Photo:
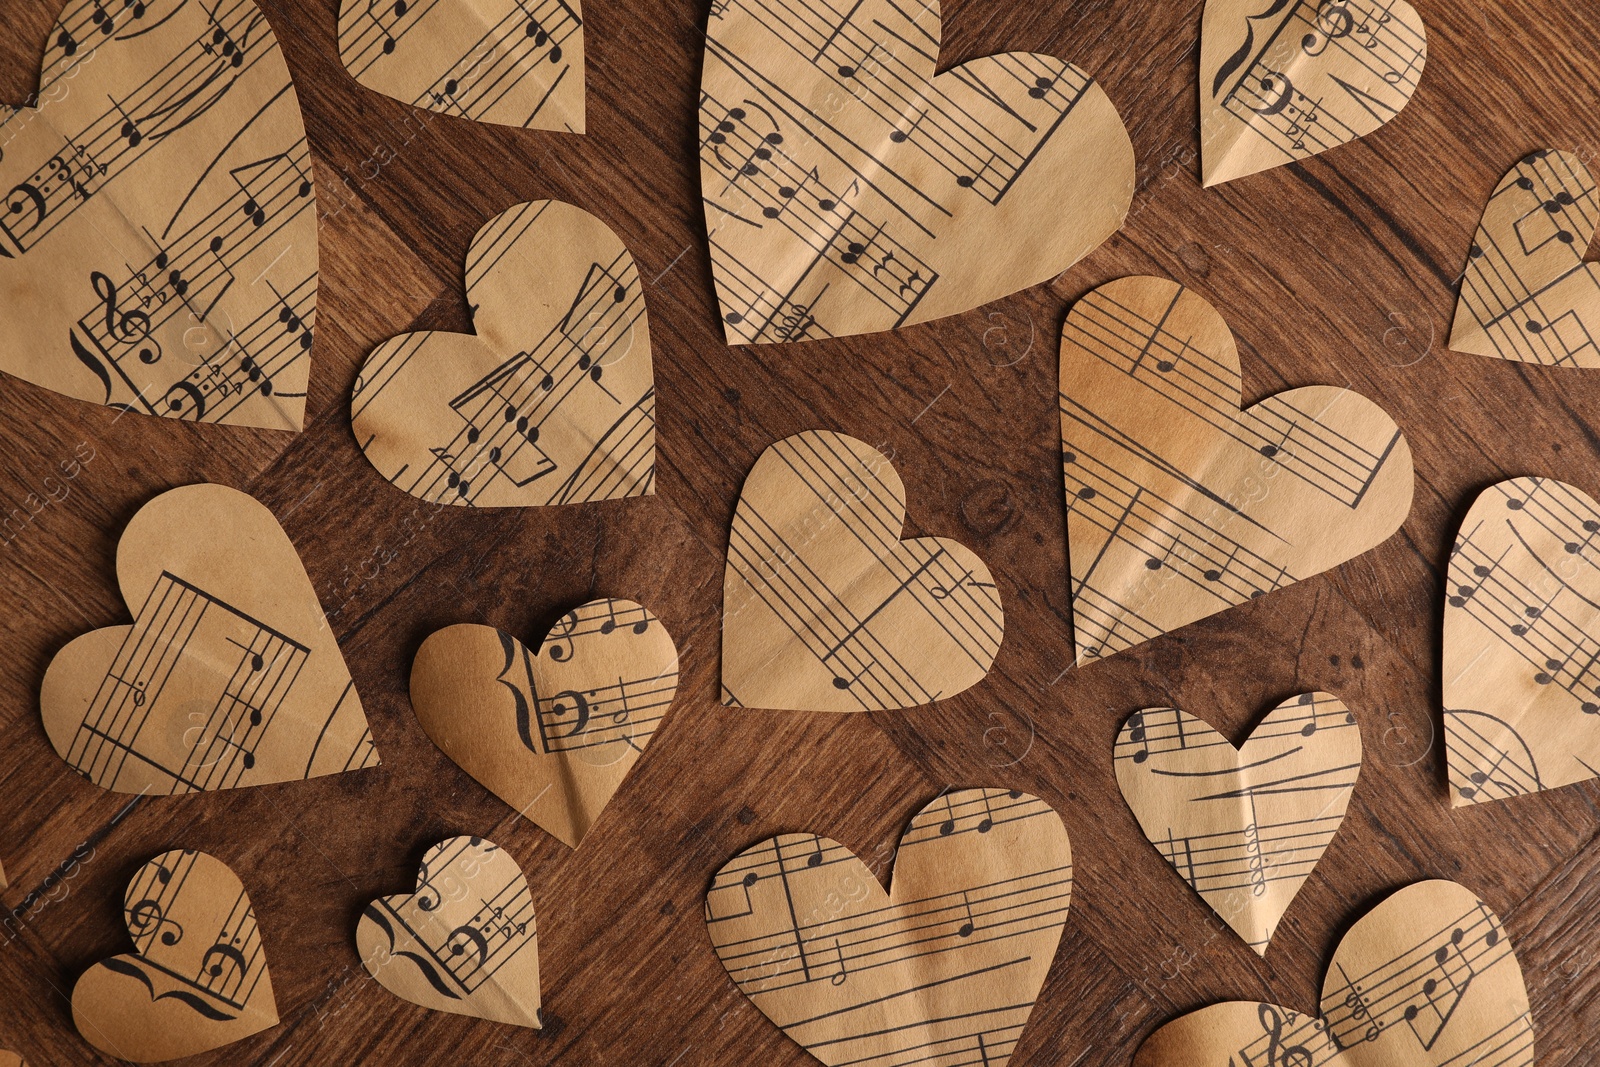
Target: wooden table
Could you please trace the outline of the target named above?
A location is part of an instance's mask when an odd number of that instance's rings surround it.
[[[83,967],[128,945],[119,910],[124,882],[144,859],[174,845],[212,851],[239,872],[256,902],[283,1024],[193,1064],[803,1064],[811,1061],[737,992],[712,953],[700,915],[708,876],[739,849],[781,830],[819,830],[866,855],[891,848],[909,814],[946,785],[1001,785],[1035,792],[1061,811],[1073,839],[1077,884],[1064,940],[1013,1062],[1017,1067],[1127,1064],[1138,1041],[1166,1018],[1216,999],[1267,998],[1310,1011],[1337,937],[1385,892],[1421,877],[1455,878],[1503,916],[1527,975],[1542,1065],[1591,1064],[1600,1054],[1600,788],[1593,783],[1460,812],[1448,807],[1438,726],[1442,567],[1467,502],[1507,475],[1549,474],[1600,496],[1600,373],[1524,366],[1445,351],[1456,280],[1486,197],[1514,160],[1545,145],[1594,154],[1600,133],[1600,6],[1544,0],[1467,4],[1422,0],[1431,56],[1415,102],[1386,130],[1313,160],[1203,192],[1196,177],[1197,0],[951,0],[945,63],[1012,48],[1064,55],[1097,75],[1132,131],[1140,183],[1126,229],[1052,284],[891,336],[730,350],[719,333],[698,195],[696,108],[705,2],[587,0],[588,136],[521,131],[434,117],[359,88],[338,62],[334,0],[262,0],[297,79],[324,216],[319,317],[306,430],[298,435],[122,417],[9,378],[0,381],[0,499],[38,514],[0,549],[6,608],[0,615],[0,796],[10,929],[0,946],[0,1041],[39,1065],[105,1062],[73,1032],[67,995]],[[1293,385],[1346,382],[1390,411],[1416,453],[1417,500],[1400,534],[1345,566],[1082,670],[1072,667],[1056,401],[1056,339],[1067,306],[1095,285],[1133,272],[1173,277],[1212,300],[1238,335],[1248,402]],[[329,613],[368,712],[382,767],[305,783],[129,803],[84,782],[54,755],[39,721],[36,696],[49,657],[75,634],[129,619],[112,579],[115,541],[134,510],[162,489],[207,479],[251,491],[284,522]],[[436,512],[386,483],[363,459],[349,430],[348,397],[358,367],[376,343],[408,329],[468,329],[460,267],[473,231],[510,204],[547,196],[582,205],[618,231],[646,279],[659,406],[658,494],[651,499],[542,509]],[[1008,628],[991,677],[958,697],[913,712],[844,716],[724,710],[717,705],[721,574],[730,519],[745,471],[773,440],[815,426],[891,443],[910,498],[908,533],[954,536],[980,552],[1000,584]],[[486,621],[534,642],[563,610],[594,595],[625,595],[653,608],[679,640],[684,675],[675,708],[590,838],[574,852],[515,815],[431,745],[409,707],[406,676],[421,639],[448,622]],[[1279,699],[1319,687],[1341,696],[1360,717],[1367,759],[1346,823],[1287,915],[1264,962],[1222,926],[1143,838],[1115,786],[1110,755],[1115,728],[1132,709],[1171,703],[1201,715],[1236,740]],[[365,901],[410,888],[424,848],[458,832],[490,836],[523,862],[537,902],[546,1027],[538,1033],[424,1011],[392,998],[360,968],[352,932]],[[21,101],[31,90],[55,0],[0,0],[0,97]],[[68,481],[58,465],[90,454]]]

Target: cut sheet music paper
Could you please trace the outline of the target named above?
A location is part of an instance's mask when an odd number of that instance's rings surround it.
[[[125,893],[123,917],[136,951],[97,962],[78,979],[71,996],[74,1022],[83,1039],[114,1058],[142,1063],[175,1060],[228,1045],[276,1025],[279,1021],[262,941],[251,902],[239,878],[219,859],[193,850],[173,850],[153,858],[136,872]]]
[[[363,86],[415,106],[476,121],[519,127],[584,133],[583,25],[579,0],[344,0],[339,17],[339,51],[345,67]]]
[[[829,1067],[897,1067],[904,1064],[1005,1066],[1012,1055],[1056,953],[1073,890],[1069,837],[1058,815],[1040,799],[1018,791],[986,788],[955,791],[938,797],[915,815],[901,838],[887,894],[872,871],[841,844],[810,833],[785,834],[756,844],[733,858],[714,876],[705,901],[706,926],[717,955],[740,990],[792,1039]]]
[[[829,431],[806,431],[769,446],[747,476],[733,520],[725,572],[722,675],[724,705],[752,708],[846,712],[910,708],[950,697],[975,685],[987,674],[1003,640],[1004,616],[997,586],[982,559],[956,541],[935,537],[900,540],[906,515],[904,486],[885,453],[854,438]]]
[[[512,636],[488,626],[461,623],[432,633],[419,648],[411,670],[410,695],[420,724],[441,750],[524,817],[576,848],[651,740],[677,694],[678,660],[673,638],[656,616],[632,601],[609,599],[586,603],[562,615],[534,653]]]
[[[1203,183],[1208,187],[1318,154],[1374,132],[1399,114],[1414,94],[1426,62],[1426,32],[1420,13],[1402,0],[1207,0],[1203,16],[1199,84]]]
[[[466,285],[477,333],[420,332],[394,337],[373,351],[354,386],[351,405],[353,431],[368,460],[393,484],[428,501],[473,507],[524,507],[630,497],[654,493],[655,401],[649,332],[642,287],[632,257],[605,223],[573,205],[547,200],[517,205],[493,219],[476,233],[466,259]]]
[[[272,29],[252,0],[157,0],[103,5],[97,0],[70,0],[47,41],[36,107],[0,110],[0,370],[78,399],[164,417],[292,430],[302,426],[316,316],[317,226],[312,168],[295,92]]]
[[[1531,1067],[1535,1063],[1533,1027],[1520,965],[1498,916],[1469,890],[1451,881],[1434,880],[1415,883],[1390,895],[1352,926],[1341,940],[1324,979],[1320,1017],[1264,1002],[1228,1002],[1211,1005],[1167,1023],[1144,1041],[1132,1067],[1227,1067],[1240,1064],[1330,1067]]]
[[[887,330],[964,311],[1048,279],[1067,269],[1120,229],[1130,205],[1135,179],[1132,145],[1114,105],[1087,73],[1051,55],[1008,53],[977,59],[934,77],[942,35],[938,0],[728,0],[711,5],[700,97],[701,179],[711,259],[728,344],[790,342]]]
[[[1269,713],[1237,749],[1201,719],[1175,708],[1150,708],[1134,713],[1122,726],[1113,750],[1118,786],[1146,836],[1172,867],[1239,936],[1262,956],[1280,920],[1342,823],[1363,757],[1360,734],[1354,715],[1336,698],[1320,692],[1291,697]]]
[[[1414,482],[1410,448],[1392,419],[1378,406],[1348,388],[1313,386],[1282,391],[1241,412],[1241,379],[1237,350],[1227,325],[1209,302],[1177,283],[1153,277],[1130,277],[1107,283],[1079,300],[1064,323],[1060,353],[1060,411],[1075,640],[1079,664],[1101,658],[1341,564],[1381,543],[1398,529],[1409,512]]]
[[[170,794],[290,781],[376,766],[378,760],[359,697],[297,552],[270,511],[245,493],[220,485],[200,484],[176,488],[153,499],[134,515],[118,544],[116,577],[135,622],[96,630],[72,640],[53,657],[42,684],[40,702],[45,729],[61,758],[96,785],[116,792]]]

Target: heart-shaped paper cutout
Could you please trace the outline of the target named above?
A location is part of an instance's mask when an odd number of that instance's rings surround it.
[[[1210,186],[1302,159],[1370,134],[1397,116],[1414,94],[1426,61],[1426,34],[1422,17],[1404,0],[1207,0],[1203,16],[1200,71],[1203,183]]]
[[[470,837],[455,837],[433,846],[423,858],[414,893],[382,897],[365,907],[355,937],[364,966],[390,993],[424,1007],[526,1027],[539,1027],[540,990],[534,906],[528,884],[517,863],[493,843]]]
[[[413,663],[410,685],[412,701],[424,730],[447,755],[513,808],[573,848],[579,844],[650,741],[677,693],[678,659],[672,636],[652,613],[631,601],[612,599],[589,602],[565,614],[533,655],[515,638],[487,625],[459,624],[435,632],[424,641]]]
[[[750,847],[726,863],[713,879],[704,904],[708,933],[723,965],[742,992],[792,1039],[825,1064],[981,1064],[1004,1067],[1017,1043],[1056,953],[1072,894],[1072,864],[1069,837],[1058,815],[1040,799],[1017,791],[974,789],[942,795],[914,816],[898,844],[891,891],[886,894],[873,872],[842,845],[812,834],[785,834]]]
[[[96,785],[119,792],[169,794],[297,780],[375,766],[378,759],[358,695],[296,550],[268,509],[246,494],[214,483],[172,489],[147,503],[130,521],[117,548],[117,581],[136,621],[90,632],[71,641],[50,661],[39,698],[45,729],[60,756]]]
[[[376,348],[356,381],[352,398],[352,427],[369,461],[394,484],[429,501],[470,506],[534,506],[619,498],[653,493],[655,452],[654,388],[648,326],[642,290],[633,260],[614,233],[595,217],[569,204],[546,200],[519,205],[490,220],[475,236],[466,263],[467,296],[474,309],[475,335],[435,332],[403,334]]]
[[[1341,825],[1363,760],[1360,733],[1354,715],[1336,698],[1319,691],[1290,698],[1268,714],[1237,749],[1201,719],[1174,708],[1153,708],[1134,713],[1123,725],[1113,749],[1118,785],[1148,839],[1179,874],[1239,936],[1263,956],[1277,925]]]
[[[1075,304],[1063,327],[1060,361],[1060,406],[1075,637],[1078,663],[1106,656],[1343,563],[1383,542],[1401,525],[1410,509],[1413,481],[1411,449],[1387,413],[1348,388],[1313,386],[1284,391],[1240,412],[1241,380],[1237,351],[1227,325],[1209,302],[1172,281],[1132,276],[1102,285]]]
[[[0,1050],[0,1067],[26,1067],[26,1063],[20,1054],[7,1050]]]
[[[1463,277],[1449,345],[1452,350],[1539,364],[1584,367],[1600,366],[1596,336],[1600,331],[1600,265],[1583,261],[1587,248],[1600,223],[1600,206],[1593,177],[1580,159],[1571,153],[1544,149],[1525,158],[1506,175],[1490,199],[1471,248]]]
[[[200,851],[173,850],[156,857],[141,867],[127,887],[124,906],[125,921],[136,951],[95,963],[80,977],[71,995],[74,1023],[85,1040],[110,1055],[135,1062],[159,1062],[193,1055],[236,1042],[279,1023],[267,963],[251,902],[238,877],[222,862]]]
[[[768,446],[748,475],[733,520],[725,572],[722,681],[724,705],[754,708],[848,712],[909,708],[952,696],[976,684],[987,674],[1001,644],[1005,622],[998,591],[986,566],[973,552],[955,541],[933,537],[899,540],[905,519],[905,488],[886,455],[858,440],[832,431],[806,431]]]
[[[1533,1067],[1534,1035],[1521,969],[1498,916],[1469,890],[1453,882],[1432,879],[1397,890],[1350,928],[1337,948],[1324,980],[1320,1018],[1262,1002],[1227,1002],[1206,1007],[1168,1023],[1145,1040],[1134,1060],[1134,1067],[1217,1067],[1228,1063],[1320,1067]]]
[[[339,51],[345,67],[365,87],[418,107],[482,122],[528,128],[584,133],[584,66],[582,17],[577,0],[343,0],[339,21]]]
[[[711,7],[701,88],[701,177],[713,270],[728,344],[784,342],[881,331],[955,314],[1052,278],[1073,265],[1121,228],[1131,202],[1135,177],[1132,144],[1114,105],[1087,73],[1052,56],[1013,52],[974,60],[934,77],[941,36],[940,4],[866,0],[840,5],[801,0],[785,8],[735,0]]]
[[[292,430],[302,426],[316,306],[318,230],[310,160],[295,92],[272,29],[252,0],[223,0],[210,4],[157,0],[115,4],[70,0],[50,36],[44,56],[38,109],[0,109],[0,270],[0,370],[79,399],[154,415]]]

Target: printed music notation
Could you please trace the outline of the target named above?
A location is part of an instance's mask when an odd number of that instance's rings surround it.
[[[1552,366],[1600,367],[1600,266],[1583,260],[1600,220],[1600,206],[1593,178],[1581,159],[1569,152],[1543,149],[1526,157],[1509,172],[1492,194],[1469,252],[1449,344],[1452,350]]]
[[[1074,305],[1063,327],[1060,357],[1060,417],[1077,662],[1099,659],[1325,570],[1375,546],[1399,528],[1410,508],[1413,482],[1410,448],[1394,423],[1379,407],[1349,389],[1313,385],[1276,394],[1241,412],[1239,362],[1232,336],[1220,315],[1199,295],[1163,278],[1131,277],[1104,284]]]
[[[1058,815],[1040,800],[1016,791],[974,789],[945,794],[913,817],[896,854],[891,893],[885,894],[873,872],[837,842],[809,834],[786,834],[754,845],[729,861],[713,878],[705,903],[706,925],[716,951],[737,986],[776,1024],[824,1064],[939,1067],[979,1064],[1004,1067],[1012,1054],[1055,953],[1070,901],[1072,878],[1070,845]]]
[[[748,474],[732,524],[724,587],[723,701],[727,706],[846,712],[914,707],[955,695],[986,676],[1002,641],[1004,617],[998,591],[985,564],[965,546],[944,538],[900,539],[905,519],[905,489],[884,453],[844,434],[807,430],[768,447]]]
[[[1052,56],[1014,52],[975,60],[934,78],[941,34],[939,3],[871,0],[836,5],[826,0],[728,0],[713,6],[709,19],[700,104],[702,194],[725,333],[729,344],[786,342],[879,331],[953,314],[1045,280],[1065,270],[1115,232],[1126,215],[1134,183],[1132,147],[1113,105],[1088,74]]]
[[[1421,16],[1403,0],[1208,0],[1203,17],[1200,74],[1203,182],[1210,186],[1308,157],[1369,134],[1397,116],[1414,94],[1426,62],[1426,34]]]
[[[344,0],[339,19],[339,50],[344,65],[361,85],[416,106],[477,121],[518,127],[585,132],[583,24],[578,0],[360,0]]]
[[[0,369],[70,396],[156,416],[297,430],[301,427],[316,317],[317,229],[312,171],[290,75],[266,19],[250,0],[151,0],[106,10],[95,0],[70,0],[47,44],[38,109],[0,109],[0,337]]]
[[[355,384],[351,404],[353,430],[371,464],[400,488],[432,502],[474,507],[541,506],[646,495],[654,492],[655,400],[647,315],[635,262],[612,231],[583,210],[554,200],[519,205],[493,219],[475,236],[466,262],[466,284],[476,335],[424,331],[392,338],[372,353]]]

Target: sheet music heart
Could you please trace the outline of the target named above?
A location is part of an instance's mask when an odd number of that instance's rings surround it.
[[[985,564],[964,545],[939,537],[899,540],[906,517],[904,487],[886,455],[851,436],[825,431],[806,431],[768,446],[747,476],[733,520],[725,572],[722,681],[724,705],[754,708],[846,712],[908,708],[950,697],[978,683],[988,672],[1002,642],[1004,619],[999,593]]]
[[[1058,815],[1040,799],[1013,790],[973,789],[941,795],[913,817],[898,845],[891,891],[886,894],[874,873],[844,846],[814,834],[785,834],[750,847],[725,864],[713,879],[705,903],[706,926],[715,950],[736,985],[773,1023],[825,1065],[936,1062],[1004,1067],[1011,1057],[1054,958],[1070,904],[1073,865],[1068,835]]]
[[[179,1059],[225,1046],[272,1027],[279,1022],[263,947],[250,899],[238,877],[221,860],[191,849],[163,852],[142,866],[130,882],[124,897],[124,920],[136,951],[97,962],[80,976],[71,994],[74,1023],[85,1040],[114,1058],[142,1063]]]
[[[69,396],[150,415],[296,431],[302,426],[316,309],[318,227],[310,159],[291,77],[268,22],[251,0],[198,4],[169,0],[103,5],[97,0],[69,0],[46,44],[37,107],[0,111],[0,300],[0,370]]]
[[[482,122],[528,128],[584,133],[584,65],[582,16],[577,0],[343,0],[339,20],[339,51],[346,69],[365,87],[418,107]]]
[[[1449,344],[1452,350],[1546,365],[1600,367],[1596,336],[1600,329],[1600,265],[1583,259],[1600,222],[1595,181],[1581,160],[1572,153],[1547,148],[1527,156],[1506,175],[1491,197],[1468,255]]]
[[[459,624],[435,632],[424,641],[415,658],[410,681],[411,698],[421,725],[443,752],[513,808],[571,847],[577,847],[651,740],[676,693],[678,669],[676,646],[664,625],[646,609],[630,601],[611,599],[586,603],[562,616],[534,654],[516,639],[490,626]]]
[[[1355,924],[1343,937],[1326,972],[1319,1018],[1268,1003],[1221,1002],[1180,1017],[1149,1035],[1134,1058],[1133,1067],[1216,1067],[1229,1062],[1317,1067],[1455,1067],[1470,1064],[1498,1067],[1533,1067],[1534,1034],[1521,970],[1506,932],[1494,912],[1469,890],[1451,881],[1416,882],[1390,895]]]
[[[142,507],[130,521],[117,547],[117,579],[135,622],[99,629],[72,640],[50,661],[39,698],[45,730],[59,755],[94,784],[117,792],[171,794],[291,781],[375,766],[379,762],[358,695],[295,549],[269,510],[247,494],[218,484],[196,484],[164,492]]]
[[[423,858],[414,893],[385,896],[366,906],[356,931],[357,947],[367,971],[394,995],[433,1010],[450,1012],[525,1027],[540,1028],[540,987],[534,906],[528,885],[519,865],[495,844],[475,837],[454,837],[432,847]]]
[[[836,7],[820,0],[788,0],[775,4],[730,0],[711,5],[701,88],[701,178],[713,271],[728,344],[787,342],[888,330],[965,311],[1061,274],[1115,233],[1126,218],[1136,180],[1131,142],[1114,105],[1087,73],[1052,56],[1013,52],[973,60],[934,77],[942,29],[938,1],[866,0]]]
[[[1288,699],[1262,719],[1238,749],[1202,720],[1175,708],[1150,708],[1134,713],[1122,726],[1114,747],[1114,765],[1120,790],[1147,838],[1175,870],[1236,933],[1263,957],[1278,923],[1340,827],[1363,760],[1360,733],[1354,716],[1336,697],[1316,691]]]
[[[653,375],[646,309],[634,262],[614,233],[595,217],[569,204],[547,200],[517,205],[493,219],[475,234],[466,262],[466,293],[474,311],[475,334],[427,332],[400,335],[376,348],[354,385],[351,410],[354,434],[373,467],[402,489],[430,501],[468,506],[523,507],[647,495],[654,492],[655,432]]]
[[[1370,134],[1396,117],[1414,95],[1426,62],[1426,33],[1422,17],[1402,0],[1206,0],[1201,36],[1200,93],[1203,183],[1208,187],[1312,156]]]
[[[1413,488],[1412,455],[1403,436],[1384,410],[1347,388],[1315,386],[1286,390],[1240,412],[1241,381],[1237,351],[1225,321],[1203,298],[1169,280],[1132,276],[1102,285],[1075,304],[1063,327],[1060,362],[1060,407],[1075,637],[1078,663],[1104,657],[1338,565],[1378,545],[1398,529],[1409,512]]]

